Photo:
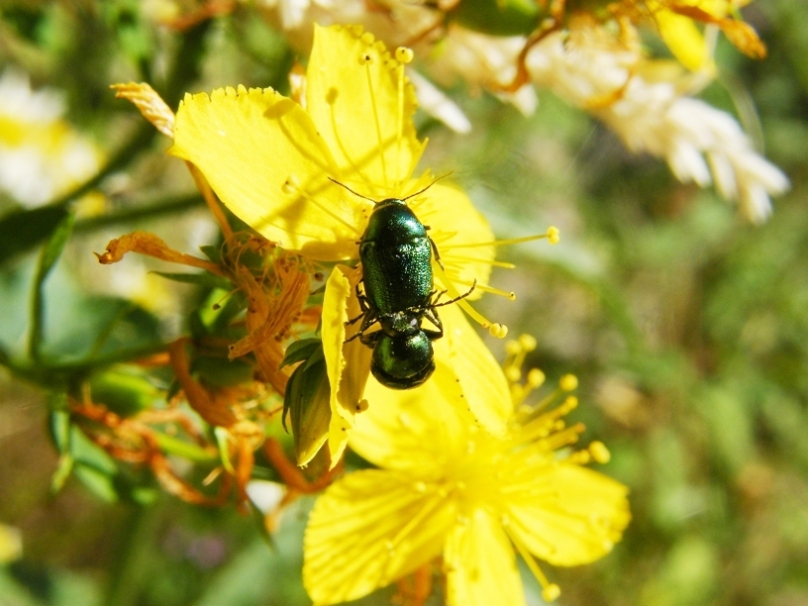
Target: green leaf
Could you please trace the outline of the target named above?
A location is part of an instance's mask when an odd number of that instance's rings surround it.
[[[297,367],[289,379],[284,396],[284,406],[282,416],[282,423],[285,429],[287,413],[290,418],[296,457],[299,466],[308,465],[319,451],[327,438],[331,418],[330,397],[331,392],[321,342],[316,340],[315,346],[305,348],[311,350],[306,362]]]
[[[82,463],[77,463],[74,468],[74,473],[90,491],[103,500],[110,503],[117,502],[119,499],[115,485],[114,476],[109,474],[104,471],[90,465]]]
[[[321,349],[321,339],[312,338],[310,339],[304,339],[291,343],[286,350],[284,358],[280,366],[280,368],[309,359],[319,347]]]
[[[199,357],[194,360],[193,369],[204,382],[219,387],[226,387],[238,385],[246,382],[252,379],[254,372],[253,365],[246,363],[243,359],[229,360],[225,358],[217,357]]]
[[[154,436],[160,448],[168,454],[184,458],[192,461],[204,463],[211,463],[216,461],[217,457],[196,444],[184,440],[161,432],[155,432]]]
[[[36,274],[34,279],[30,313],[29,344],[28,348],[30,357],[37,362],[40,358],[41,341],[43,337],[42,328],[44,317],[44,296],[43,287],[46,279],[61,255],[72,231],[75,219],[74,214],[68,214],[58,225],[43,248],[41,252]]]
[[[215,427],[213,430],[216,444],[218,449],[221,462],[224,468],[231,474],[236,474],[229,456],[229,432],[223,427]]]
[[[225,289],[212,290],[202,304],[194,313],[198,318],[192,322],[192,331],[195,336],[215,335],[236,340],[245,333],[245,329],[241,327],[235,327],[231,325],[233,319],[242,313],[246,305],[242,293],[232,291],[232,285]]]
[[[122,416],[129,416],[151,407],[161,394],[147,375],[133,368],[116,368],[105,372],[94,375],[90,381],[90,388],[94,402],[103,404],[112,411]]]
[[[223,278],[206,272],[194,274],[190,273],[173,273],[156,271],[155,273],[167,279],[178,282],[192,284],[207,288],[217,288],[227,291],[233,287],[230,282]]]
[[[61,491],[73,470],[75,461],[69,453],[64,453],[59,459],[56,470],[53,475],[51,481],[51,494],[55,495]]]
[[[49,422],[50,431],[54,444],[59,452],[63,454],[69,452],[70,448],[70,442],[71,422],[69,413],[66,408],[66,394],[60,393],[51,397],[50,402],[51,411]],[[64,408],[56,408],[62,404],[64,404]],[[58,405],[54,405],[57,401]]]
[[[76,463],[91,467],[107,475],[111,476],[117,474],[117,467],[113,458],[104,450],[91,441],[78,427],[74,425],[71,432],[71,454],[76,461]]]
[[[200,247],[200,251],[207,256],[210,261],[214,263],[221,263],[221,250],[220,246],[209,245],[205,245]]]
[[[541,4],[531,0],[463,0],[451,10],[450,15],[452,19],[469,29],[496,36],[527,35],[539,26],[540,17],[549,16],[549,13],[542,14]]]
[[[33,248],[49,237],[68,216],[70,212],[63,206],[47,206],[29,210],[15,211],[0,218],[0,266],[16,255],[23,253]]]

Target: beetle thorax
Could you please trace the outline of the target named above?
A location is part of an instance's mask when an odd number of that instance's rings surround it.
[[[375,205],[362,239],[364,242],[373,241],[383,242],[389,247],[400,243],[407,242],[426,237],[426,231],[423,225],[413,212],[403,201],[396,199],[387,199]]]
[[[384,332],[391,336],[415,334],[421,330],[420,324],[420,320],[423,314],[421,313],[413,313],[410,311],[398,311],[380,318],[380,323]]]

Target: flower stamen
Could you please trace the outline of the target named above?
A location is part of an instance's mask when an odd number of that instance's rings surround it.
[[[457,281],[454,283],[471,287],[473,283],[476,289],[480,289],[480,291],[505,297],[512,301],[516,300],[516,295],[513,291],[507,292],[503,290],[482,284],[479,282]]]
[[[491,335],[497,338],[504,338],[507,334],[507,326],[497,323],[491,322],[471,306],[464,297],[456,302],[469,316],[484,328],[488,330]],[[461,293],[454,287],[453,282],[449,280],[445,271],[437,264],[433,266],[433,272],[437,274],[441,282],[451,298],[459,297]]]
[[[505,531],[512,543],[516,548],[526,565],[542,587],[542,598],[547,602],[552,602],[560,596],[560,587],[556,584],[550,583],[533,556],[515,536],[515,534],[509,531],[505,525]]]
[[[379,158],[384,178],[385,187],[389,189],[390,184],[388,176],[386,161],[386,157],[381,127],[376,100],[375,92],[373,86],[373,76],[371,72],[370,65],[372,61],[371,55],[366,53],[364,62],[368,85],[369,96],[373,111],[373,117],[376,129]]]
[[[474,263],[486,264],[494,267],[498,267],[508,269],[512,269],[516,268],[516,265],[512,263],[468,256],[452,255],[451,260],[453,262]],[[449,263],[445,263],[447,266]]]
[[[297,178],[292,174],[286,181],[283,186],[283,191],[288,194],[296,193],[304,198],[308,202],[314,205],[323,212],[349,229],[359,237],[361,234],[354,225],[350,223],[335,213],[330,209],[318,201],[301,187]]]
[[[489,242],[481,242],[458,244],[445,244],[443,247],[446,251],[458,248],[469,248],[489,246],[499,246],[515,244],[544,239],[548,239],[549,243],[554,244],[558,243],[560,239],[560,233],[558,229],[551,226],[546,233],[516,238],[501,240],[496,240]]]
[[[397,70],[398,79],[397,86],[397,111],[396,134],[396,139],[397,167],[400,163],[402,141],[403,139],[403,123],[404,101],[404,89],[405,73],[403,64],[399,64]],[[400,175],[396,174],[396,188],[400,188]],[[396,56],[399,54],[397,49]]]
[[[603,442],[597,441],[593,441],[588,448],[593,460],[598,463],[603,464],[608,463],[611,457],[610,452]]]

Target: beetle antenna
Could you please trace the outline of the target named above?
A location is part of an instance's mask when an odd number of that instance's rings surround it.
[[[447,173],[436,178],[424,188],[401,199],[405,201],[418,195],[426,191],[439,181],[451,175],[452,173],[451,171]]]
[[[378,202],[373,199],[363,195],[355,191],[348,186],[334,179],[329,176],[328,179],[334,183],[341,186],[353,194],[359,197],[367,200],[375,204]]]
[[[439,303],[435,303],[429,306],[433,308],[444,306],[452,304],[465,298],[469,296],[475,289],[477,284],[477,280],[475,278],[470,289],[465,293],[450,300]],[[435,301],[443,294],[447,291],[441,291],[436,298]]]

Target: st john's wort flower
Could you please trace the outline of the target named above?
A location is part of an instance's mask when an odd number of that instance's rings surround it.
[[[494,260],[495,243],[490,228],[460,188],[436,180],[429,172],[414,177],[415,167],[427,142],[418,140],[412,120],[417,102],[403,67],[412,59],[412,52],[401,47],[392,56],[381,42],[358,27],[315,27],[315,37],[302,94],[294,100],[269,89],[230,88],[207,94],[187,95],[177,113],[173,129],[174,145],[169,152],[192,163],[200,170],[224,204],[259,233],[287,251],[321,262],[347,262],[353,265],[337,265],[328,279],[323,303],[322,338],[330,385],[332,413],[328,444],[335,463],[344,448],[355,415],[368,405],[364,393],[371,351],[357,340],[346,343],[346,321],[360,313],[355,291],[362,272],[355,265],[360,241],[375,202],[388,198],[404,199],[429,229],[443,264],[433,263],[437,288],[456,298],[477,284],[469,300],[494,289],[486,286]],[[455,372],[454,367],[446,369],[460,389],[452,389],[446,399],[470,410],[492,432],[502,434],[507,420],[491,402],[496,402],[504,387],[497,379],[495,360],[461,316],[449,312],[443,321],[447,337],[436,342],[436,347],[459,347],[454,353],[473,360],[455,367],[475,366],[477,372]],[[505,328],[484,318],[464,299],[457,304],[495,335],[504,336]],[[447,336],[458,332],[469,336],[460,343]],[[546,236],[553,242],[558,233],[550,230]]]
[[[540,371],[530,371],[524,384],[512,382],[512,392],[499,404],[510,412],[507,433],[497,438],[481,430],[467,411],[447,404],[438,386],[445,364],[436,369],[436,379],[408,392],[384,392],[385,406],[372,407],[358,418],[350,439],[350,447],[379,468],[351,472],[328,488],[315,503],[304,538],[304,584],[315,605],[322,606],[359,598],[389,584],[442,557],[447,583],[447,603],[452,606],[487,606],[491,604],[526,604],[515,556],[518,552],[542,586],[544,599],[555,600],[561,589],[548,581],[535,558],[556,566],[573,566],[593,562],[611,551],[630,519],[625,486],[583,466],[590,461],[605,462],[610,454],[599,441],[578,452],[569,449],[583,430],[582,424],[567,426],[563,419],[578,403],[569,393],[578,383],[572,375],[563,376],[558,389],[535,406],[524,406],[525,397],[544,380]],[[519,375],[513,360],[506,369],[509,375]],[[375,384],[369,386],[370,395],[382,388]]]

